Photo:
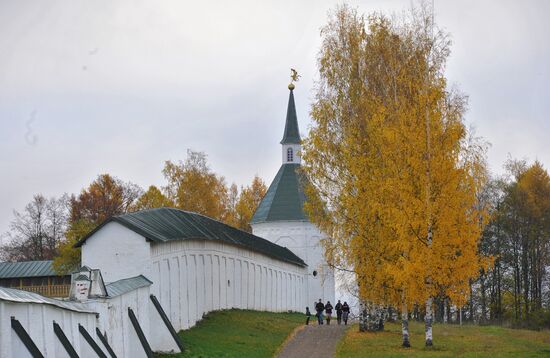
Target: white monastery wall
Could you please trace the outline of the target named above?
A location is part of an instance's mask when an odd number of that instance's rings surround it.
[[[110,346],[118,357],[146,357],[146,355],[128,315],[128,308],[131,308],[139,322],[144,334],[152,348],[156,346],[151,338],[153,330],[161,328],[157,326],[152,330],[150,326],[150,317],[158,315],[149,298],[150,287],[142,287],[137,289],[109,299],[99,299],[89,302],[90,307],[99,313],[99,328],[101,332],[105,334]],[[96,342],[100,343],[99,338]]]
[[[97,336],[96,327],[105,335],[110,346],[118,357],[144,357],[146,354],[128,314],[128,308],[132,309],[147,340],[153,351],[179,351],[177,344],[150,298],[150,292],[156,296],[176,331],[194,326],[206,313],[217,310],[235,308],[265,311],[303,311],[307,301],[307,269],[242,247],[217,241],[197,240],[186,240],[163,243],[147,242],[145,238],[117,223],[111,222],[95,233],[82,247],[82,264],[92,268],[101,268],[104,281],[109,282],[142,274],[154,283],[150,286],[140,287],[114,297],[90,299],[81,303],[91,312],[80,312],[45,303],[14,302],[7,299],[0,299],[0,357],[26,357],[30,354],[11,326],[11,317],[18,319],[42,354],[47,357],[63,357],[68,355],[53,330],[53,321],[57,322],[80,357],[96,357],[95,352],[79,330],[79,324],[83,326],[102,351],[107,354],[108,350]]]
[[[137,276],[141,274],[149,278],[151,266],[149,245],[146,241],[144,237],[116,222],[110,222],[96,232],[91,239],[86,241],[82,246],[82,265],[100,269],[105,282],[113,282],[125,278]]]
[[[81,302],[88,312],[80,312],[44,303],[14,302],[0,299],[0,358],[10,358],[31,357],[29,352],[11,325],[11,317],[15,317],[19,321],[41,353],[46,357],[69,357],[67,351],[62,345],[60,339],[56,336],[53,326],[54,321],[60,326],[72,346],[80,357],[97,357],[96,353],[80,332],[78,325],[82,325],[106,356],[110,356],[107,348],[101,341],[97,335],[96,328],[106,337],[110,347],[118,357],[129,357],[133,358],[148,357],[129,317],[128,308],[132,309],[136,317],[140,327],[152,350],[156,352],[180,352],[179,348],[150,298],[150,286],[141,287],[111,298],[99,298]]]
[[[150,278],[153,282],[152,291],[158,298],[165,310],[170,312],[170,319],[176,330],[192,327],[205,314],[211,311],[234,308],[268,311],[304,311],[306,288],[304,277],[307,269],[288,263],[236,246],[215,241],[195,240],[186,240],[151,244],[152,274]]]
[[[276,222],[268,222],[251,224],[253,229],[253,234],[268,240],[278,245],[288,248],[303,260],[308,265],[305,277],[306,281],[306,289],[308,293],[305,306],[310,306],[320,298],[325,302],[328,300],[334,304],[335,300],[335,286],[334,271],[326,263],[320,241],[324,238],[324,234],[313,224],[309,222],[297,221],[280,221]],[[314,271],[317,271],[317,276],[312,275]]]
[[[146,241],[144,237],[116,222],[111,222],[96,232],[82,247],[82,264],[92,268],[100,268],[105,282],[109,282],[142,274],[153,282],[150,290],[158,299],[176,330],[190,328],[207,313],[216,310],[235,308],[271,311],[301,311],[305,310],[307,288],[305,276],[307,269],[237,246],[216,241],[198,240],[185,240],[162,243]]]
[[[82,325],[93,337],[98,323],[95,313],[88,313],[73,311],[50,305],[43,304],[0,301],[0,357],[9,358],[32,357],[11,326],[11,317],[15,317],[21,324],[44,356],[49,357],[63,357],[68,356],[54,332],[53,325],[53,320],[60,326],[80,357],[92,357],[96,356],[80,333],[78,325]]]

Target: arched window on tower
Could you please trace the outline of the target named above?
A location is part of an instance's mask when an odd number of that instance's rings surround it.
[[[287,151],[287,162],[293,162],[293,150],[292,148],[288,148]]]

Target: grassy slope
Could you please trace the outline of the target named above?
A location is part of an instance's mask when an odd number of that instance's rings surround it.
[[[356,327],[349,330],[345,338],[338,344],[337,357],[504,357],[550,357],[550,331],[539,332],[523,330],[514,330],[495,326],[453,325],[434,325],[434,340],[435,346],[429,349],[424,347],[424,328],[421,323],[411,322],[410,327],[412,348],[408,349],[401,348],[401,327],[399,323],[387,323],[384,332],[374,333],[359,333]]]
[[[237,357],[241,358],[250,357],[271,357],[291,332],[299,325],[304,323],[304,315],[296,313],[276,313],[239,310],[229,310],[210,313],[193,328],[178,333],[182,337],[186,350],[183,354],[175,355],[168,355],[164,357]]]

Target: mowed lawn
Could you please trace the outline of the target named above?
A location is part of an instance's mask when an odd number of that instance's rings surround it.
[[[550,357],[550,331],[540,331],[517,330],[494,326],[458,325],[448,325],[438,324],[434,325],[434,347],[428,348],[424,347],[424,327],[422,323],[416,322],[410,322],[410,328],[412,349],[401,348],[401,323],[386,323],[384,332],[372,333],[359,333],[357,325],[349,330],[344,338],[339,344],[337,350],[337,357],[341,358],[346,357],[492,357]]]
[[[179,332],[186,349],[183,354],[171,355],[159,355],[159,357],[238,357],[242,358],[249,357],[272,357],[292,331],[298,326],[304,324],[305,315],[297,313],[276,313],[241,310],[228,310],[212,312],[191,329]]]

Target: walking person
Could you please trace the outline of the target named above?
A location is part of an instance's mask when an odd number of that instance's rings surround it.
[[[325,306],[325,311],[327,315],[326,321],[327,319],[327,325],[330,325],[330,323],[333,307],[330,302],[331,301],[327,301],[327,304]]]
[[[325,305],[323,304],[321,299],[320,298],[318,302],[315,306],[316,312],[317,312],[318,324],[321,325],[323,324],[323,312],[325,308]]]
[[[339,299],[335,307],[336,312],[337,316],[337,321],[338,325],[340,325],[342,320],[342,305],[340,300]]]
[[[349,314],[350,310],[349,306],[346,301],[345,301],[343,305],[342,306],[342,317],[345,325],[347,325],[348,319]]]
[[[311,317],[311,313],[308,306],[307,308],[306,306],[306,325],[309,325],[310,317]]]
[[[316,312],[315,316],[317,320],[318,323],[319,321],[319,312],[317,306],[317,302],[315,302],[314,301],[313,306]]]

